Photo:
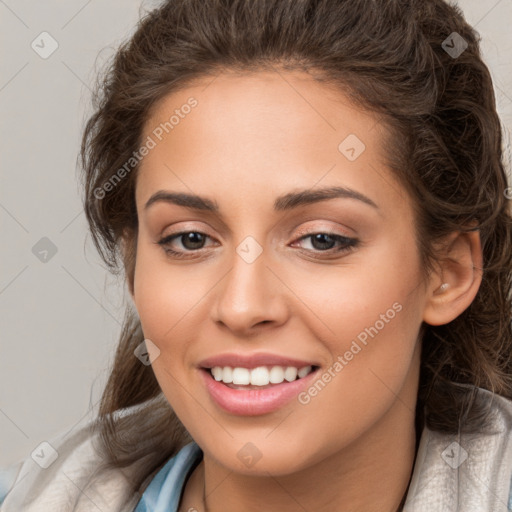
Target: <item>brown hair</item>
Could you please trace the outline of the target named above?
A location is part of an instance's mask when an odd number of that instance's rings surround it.
[[[476,387],[483,387],[511,399],[512,311],[512,220],[505,192],[507,183],[502,156],[502,135],[490,74],[480,55],[479,35],[465,20],[459,8],[438,0],[168,0],[142,18],[134,35],[120,47],[98,86],[94,98],[95,111],[85,127],[81,151],[85,196],[85,210],[96,247],[112,271],[124,270],[130,284],[133,278],[137,235],[135,196],[136,167],[100,198],[97,192],[140,146],[142,129],[151,108],[166,95],[198,79],[227,70],[246,72],[267,69],[302,70],[347,94],[356,105],[379,116],[392,136],[387,163],[414,200],[417,243],[427,276],[436,261],[435,243],[453,231],[480,230],[484,262],[482,285],[470,307],[449,324],[440,326],[422,325],[422,358],[416,424],[445,432],[477,431],[484,421],[480,410],[472,405]],[[110,466],[121,467],[147,456],[134,487],[191,439],[163,397],[152,370],[134,357],[134,350],[144,338],[136,313],[129,306],[113,366],[101,403],[98,424]],[[112,412],[150,400],[149,407],[123,426],[113,418]],[[458,56],[450,55],[441,44],[455,31],[469,46]]]

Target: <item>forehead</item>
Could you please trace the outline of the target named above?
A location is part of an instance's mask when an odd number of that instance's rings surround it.
[[[312,187],[317,183],[324,185],[343,185],[368,191],[378,198],[386,193],[403,196],[403,190],[385,167],[383,149],[387,134],[386,128],[377,117],[355,107],[342,92],[318,82],[306,73],[281,71],[238,74],[225,72],[213,77],[205,77],[185,88],[169,94],[154,106],[144,128],[141,140],[153,139],[154,146],[141,162],[137,179],[137,200],[142,201],[158,188],[192,189],[222,196],[223,189],[230,187],[245,193],[266,194],[270,197],[294,188]]]

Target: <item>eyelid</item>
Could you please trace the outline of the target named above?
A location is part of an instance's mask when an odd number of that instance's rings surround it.
[[[297,234],[300,237],[314,234],[318,233],[322,233],[340,236],[348,238],[352,238],[355,236],[348,233],[347,231],[340,228],[336,228],[321,226],[315,226],[307,228],[299,228]]]
[[[191,232],[196,232],[201,233],[210,237],[211,238],[215,238],[210,232],[212,229],[208,224],[205,230],[203,222],[203,226],[191,225],[188,224],[189,221],[179,222],[179,227],[174,226],[176,225],[166,227],[162,230],[160,235],[158,235],[160,239],[163,238],[167,238],[168,236],[186,233]],[[171,231],[167,233],[167,228],[171,229]]]
[[[294,235],[294,242],[305,236],[321,233],[341,236],[347,238],[353,238],[354,236],[347,232],[348,230],[339,227],[337,228],[323,226],[301,227],[298,228]],[[186,225],[164,235],[163,233],[160,235],[159,240],[188,233],[189,232],[196,232],[205,235],[211,239],[216,240],[216,237],[212,236],[207,230],[193,226],[188,226]]]

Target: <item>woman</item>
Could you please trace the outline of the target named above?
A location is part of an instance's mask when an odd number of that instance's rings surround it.
[[[142,20],[134,36],[120,48],[96,96],[96,110],[85,129],[82,147],[85,210],[97,248],[114,271],[122,265],[131,299],[112,372],[103,396],[98,419],[77,432],[49,442],[59,455],[45,470],[26,460],[0,510],[224,511],[504,511],[508,510],[512,469],[511,332],[512,229],[501,150],[501,130],[489,71],[482,61],[477,36],[458,9],[440,0],[387,1],[169,0]]]

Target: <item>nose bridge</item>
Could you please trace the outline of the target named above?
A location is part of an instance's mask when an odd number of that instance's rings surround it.
[[[279,322],[283,320],[286,313],[282,287],[269,268],[271,261],[270,248],[264,248],[253,236],[247,236],[236,246],[231,259],[231,269],[225,276],[216,296],[216,319],[234,330],[246,330],[259,323],[272,321]]]

